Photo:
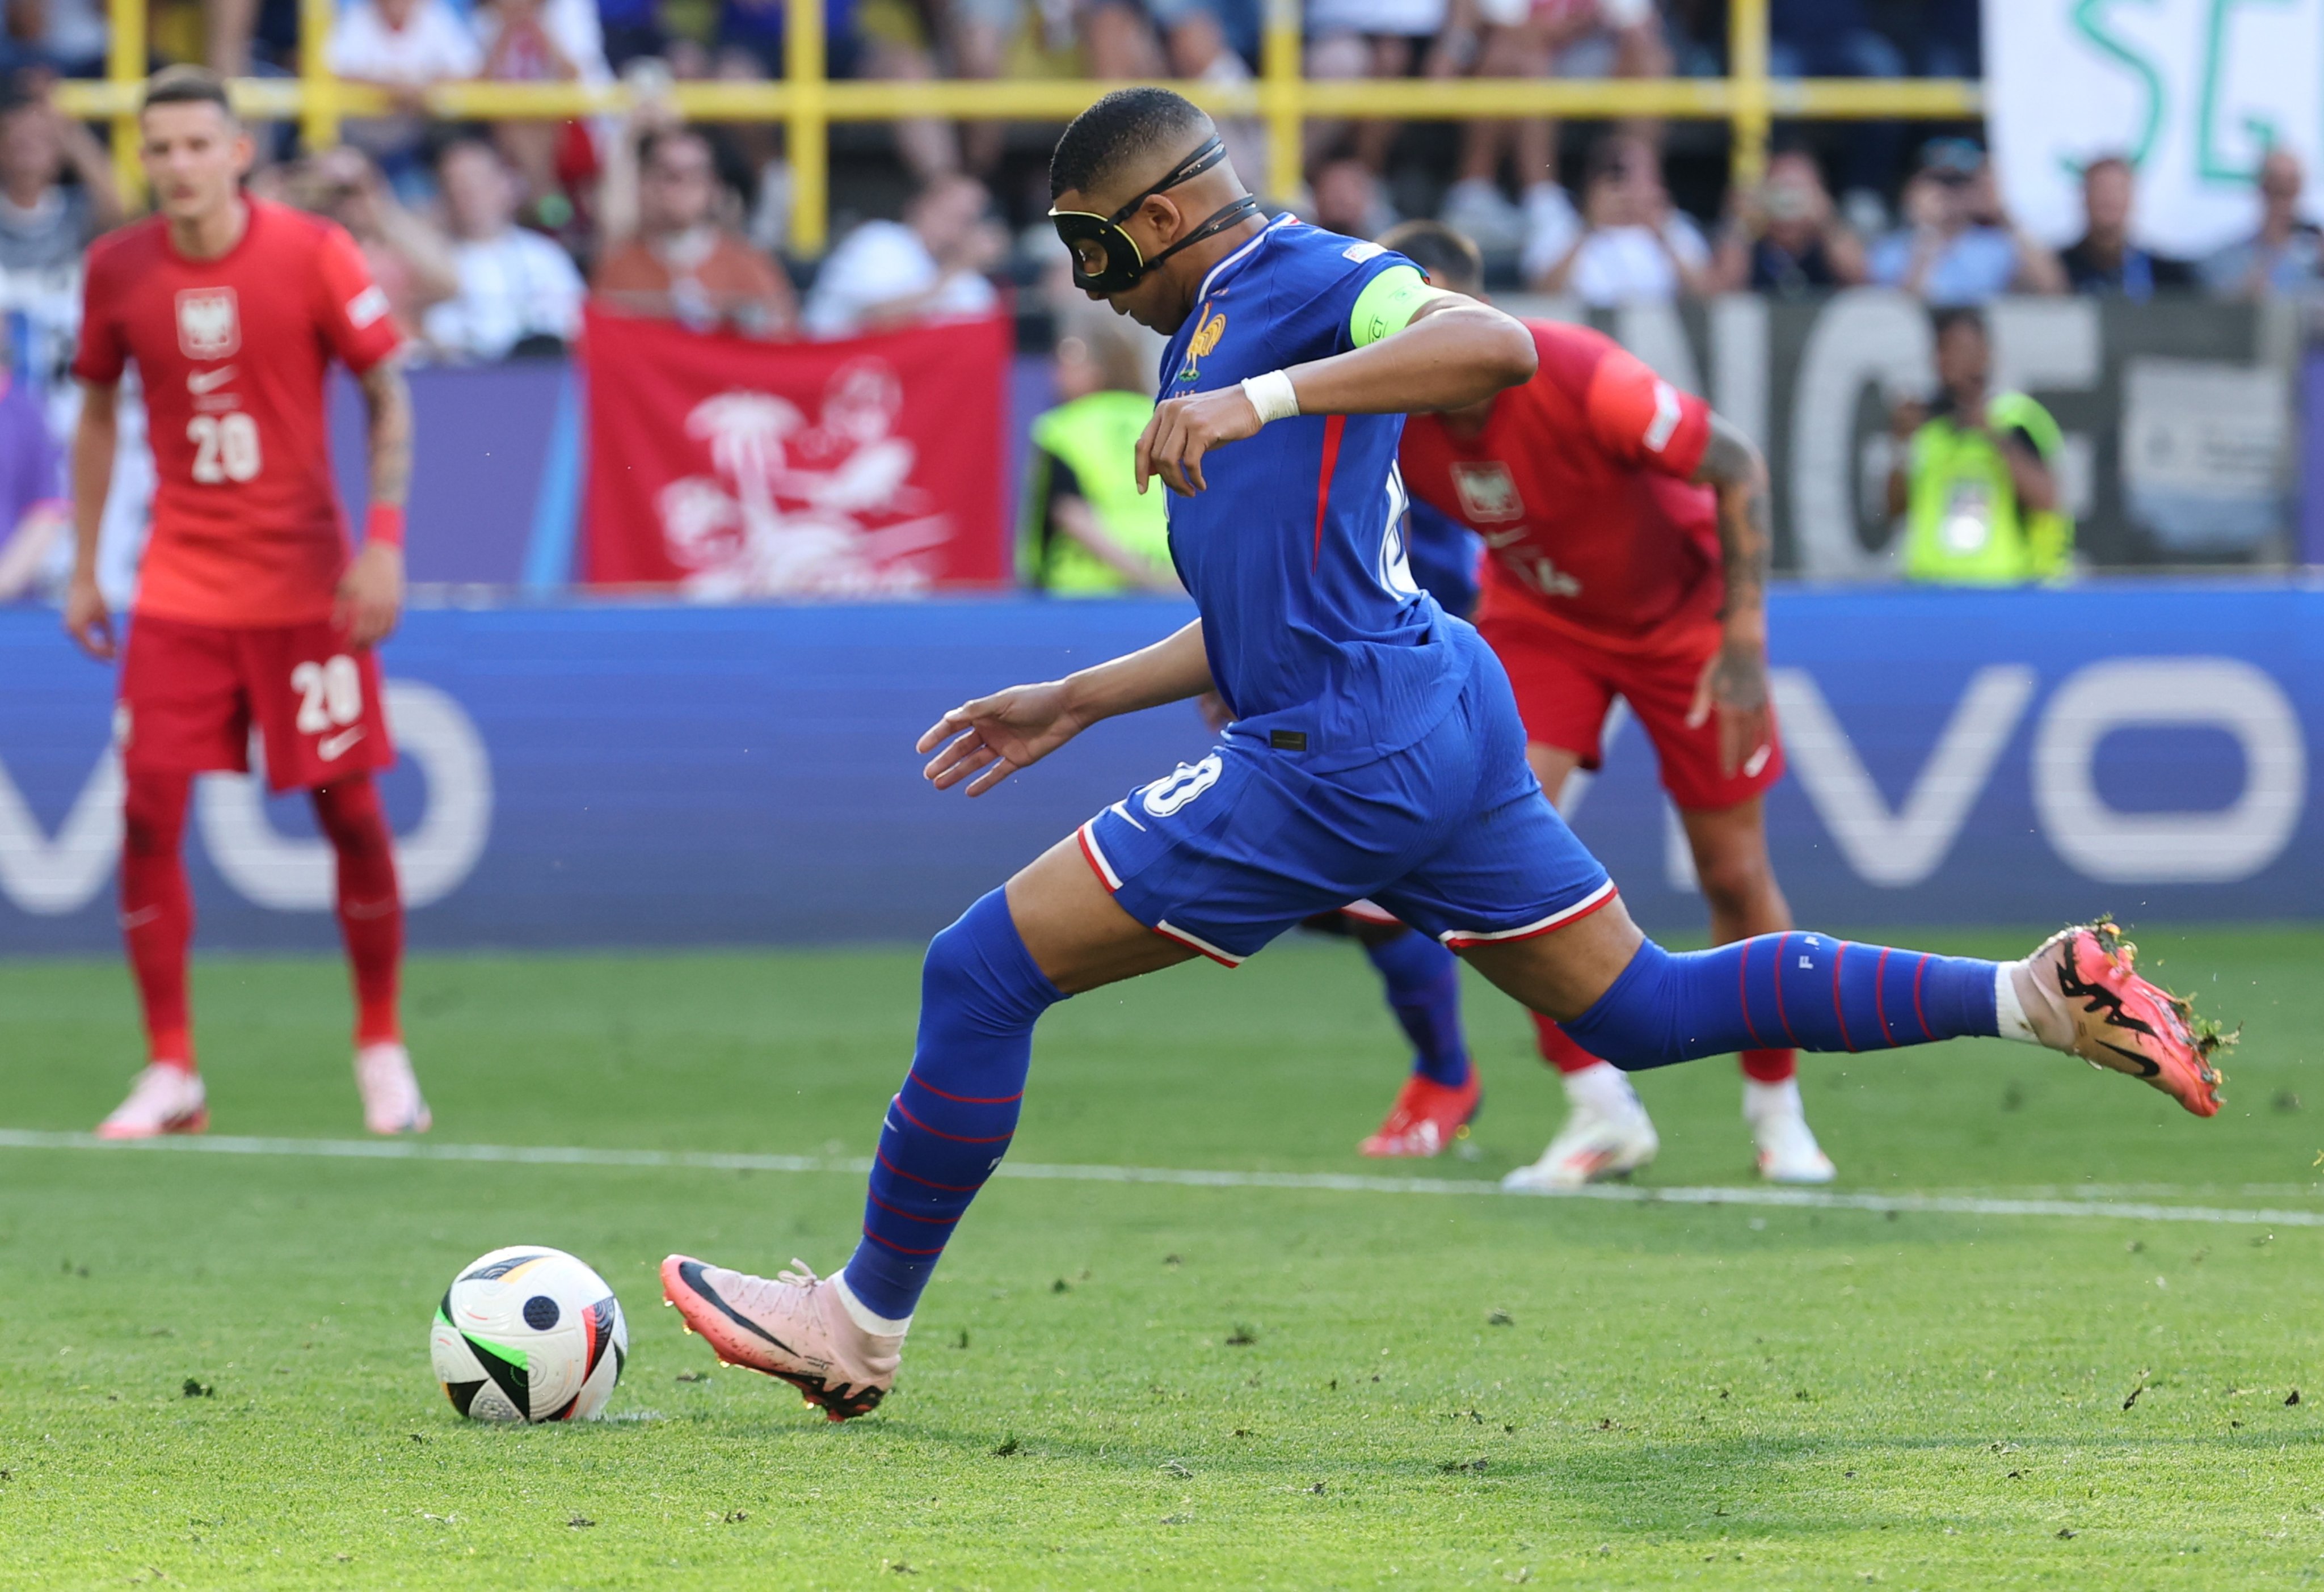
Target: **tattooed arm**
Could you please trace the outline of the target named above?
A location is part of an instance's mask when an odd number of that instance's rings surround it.
[[[1736,427],[1714,413],[1711,437],[1692,480],[1715,488],[1725,586],[1722,646],[1704,667],[1688,718],[1689,725],[1701,725],[1715,710],[1719,717],[1721,769],[1730,775],[1761,755],[1772,739],[1766,642],[1765,587],[1771,553],[1767,473],[1758,450]]]
[[[410,391],[398,360],[392,357],[374,364],[359,377],[368,419],[370,496],[374,511],[392,509],[398,525],[408,492],[412,455],[412,423]],[[386,638],[396,627],[404,596],[404,562],[401,543],[369,535],[342,580],[338,590],[337,621],[355,647],[368,647]]]

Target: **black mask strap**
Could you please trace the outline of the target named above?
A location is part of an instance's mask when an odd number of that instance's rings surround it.
[[[1166,175],[1130,200],[1106,219],[1117,226],[1135,213],[1146,199],[1181,184],[1222,161],[1226,157],[1222,141],[1214,135],[1193,152]]]
[[[1260,201],[1255,197],[1247,195],[1220,210],[1185,237],[1142,263],[1139,272],[1141,276],[1182,250],[1222,233],[1261,211]]]

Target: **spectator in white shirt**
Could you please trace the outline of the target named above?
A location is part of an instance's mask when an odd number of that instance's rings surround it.
[[[422,94],[436,82],[474,78],[483,67],[483,51],[464,21],[446,0],[356,0],[340,11],[326,51],[327,64],[337,78],[385,88],[397,103],[397,114],[384,118],[354,120],[345,125],[346,139],[383,162],[400,162],[416,150],[426,134]]]
[[[1563,240],[1548,230],[1528,244],[1525,264],[1538,291],[1573,294],[1592,308],[1667,302],[1706,292],[1711,282],[1711,253],[1699,228],[1672,204],[1660,175],[1659,160],[1652,144],[1637,135],[1616,134],[1600,141],[1591,152],[1586,170],[1583,208],[1578,223]]]
[[[456,361],[491,362],[521,354],[559,352],[576,334],[585,285],[571,259],[551,240],[512,225],[518,198],[514,176],[489,144],[465,140],[447,148],[439,161],[438,175],[452,233],[459,287],[456,296],[429,309],[423,321],[428,340],[439,354]]]
[[[938,177],[914,196],[901,222],[873,220],[857,226],[835,250],[819,271],[804,315],[805,328],[815,336],[839,337],[914,320],[991,313],[998,305],[998,294],[985,274],[1005,255],[1007,236],[985,216],[990,198],[982,184],[964,175]]]

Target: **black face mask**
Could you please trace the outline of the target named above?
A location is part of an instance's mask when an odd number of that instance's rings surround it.
[[[1224,231],[1260,211],[1259,200],[1248,195],[1216,212],[1185,236],[1148,261],[1120,224],[1136,213],[1146,199],[1187,181],[1226,158],[1222,141],[1213,135],[1163,177],[1109,216],[1054,209],[1048,214],[1061,239],[1072,253],[1074,283],[1085,291],[1111,293],[1128,290],[1171,255]]]

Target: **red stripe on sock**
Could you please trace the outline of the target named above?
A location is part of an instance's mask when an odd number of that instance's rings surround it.
[[[1745,940],[1738,962],[1738,996],[1747,1029],[1756,1046],[1766,1048],[1764,1041],[1757,1033],[1749,1013],[1748,993],[1748,962],[1749,940]]]
[[[1849,1040],[1845,1021],[1841,990],[1841,972],[1847,942],[1837,943],[1834,959],[1832,979],[1832,994],[1836,1017],[1845,1050],[1852,1054],[1858,1050]]]
[[[899,1098],[890,1101],[897,1112],[915,1127],[935,1136],[952,1142],[969,1144],[986,1144],[1007,1143],[1013,1137],[1013,1131],[1001,1135],[980,1137],[951,1135],[934,1128],[914,1118],[901,1104]]]
[[[1324,430],[1322,459],[1318,480],[1312,570],[1318,570],[1332,481],[1345,425],[1345,415],[1334,414],[1327,418]]]
[[[1913,989],[1914,1011],[1916,1018],[1923,1028],[1924,1036],[1932,1040],[1936,1037],[1925,1017],[1922,1001],[1922,983],[1926,966],[1930,958],[1924,952],[1916,967]]]
[[[942,1246],[925,1249],[914,1248],[899,1245],[875,1232],[867,1225],[862,1228],[863,1237],[898,1254],[911,1256],[937,1256],[945,1251]]]
[[[973,1194],[981,1191],[982,1184],[968,1185],[947,1185],[908,1173],[897,1166],[881,1152],[875,1152],[875,1158],[880,1165],[897,1176],[926,1187],[944,1192]]]
[[[930,1225],[948,1226],[956,1224],[960,1217],[937,1217],[923,1216],[909,1212],[892,1206],[872,1195],[866,1194],[868,1201],[881,1210],[900,1218]]]
[[[918,1079],[916,1070],[908,1070],[908,1081],[916,1083],[921,1088],[941,1099],[956,1103],[984,1105],[996,1105],[1012,1103],[1021,1100],[1024,1090],[1008,1097],[982,1098],[953,1095],[927,1083],[924,1080]]]
[[[1890,948],[1883,947],[1876,962],[1876,1017],[1880,1025],[1884,1037],[1889,1046],[1895,1047],[1896,1043],[1892,1031],[1885,1017],[1885,962],[1890,953]]]
[[[1782,980],[1784,971],[1784,958],[1788,943],[1788,932],[1779,937],[1779,944],[1775,954],[1775,988],[1779,1021],[1790,1044],[1796,1049],[1798,1042],[1788,1020],[1782,994]]]

